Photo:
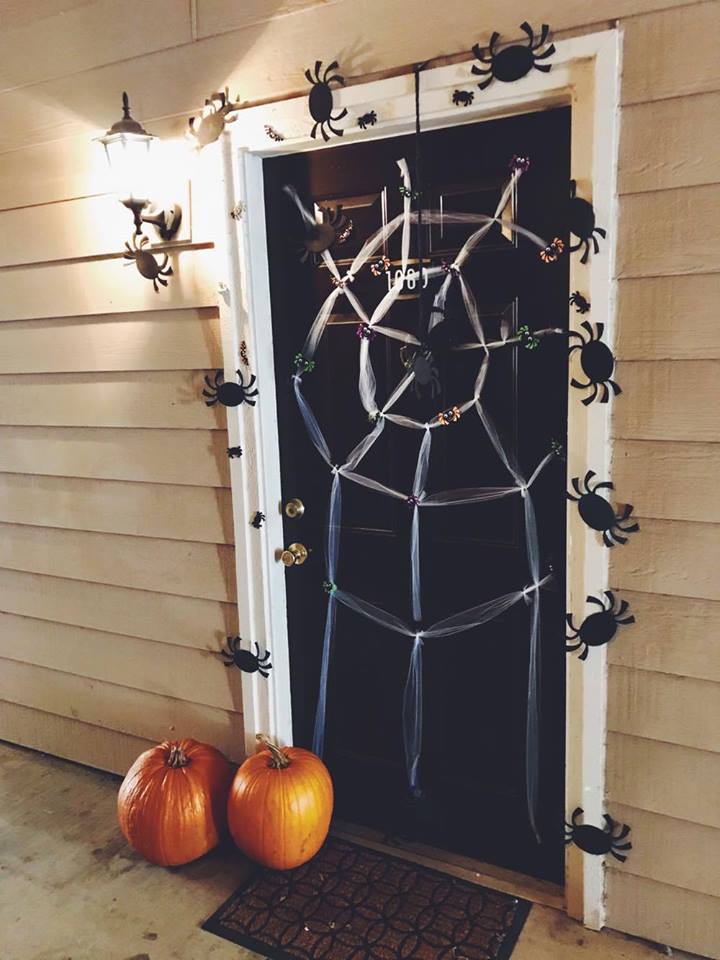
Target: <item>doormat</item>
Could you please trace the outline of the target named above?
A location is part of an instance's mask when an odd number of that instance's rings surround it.
[[[274,960],[350,960],[357,957],[383,960],[508,960],[532,905],[528,902],[332,836],[312,861],[288,873],[259,868],[203,925],[204,929]]]

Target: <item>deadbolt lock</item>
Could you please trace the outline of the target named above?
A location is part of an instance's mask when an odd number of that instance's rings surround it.
[[[292,543],[286,549],[282,551],[280,558],[281,562],[287,567],[291,567],[295,565],[302,565],[306,560],[308,556],[308,550],[302,543]]]
[[[302,501],[297,498],[293,498],[286,503],[285,508],[285,513],[288,518],[293,519],[301,517],[304,513],[305,507]]]

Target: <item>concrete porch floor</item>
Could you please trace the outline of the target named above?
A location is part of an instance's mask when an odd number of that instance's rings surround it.
[[[115,821],[118,781],[113,776],[0,742],[0,959],[5,960],[230,960],[258,956],[198,928],[242,880],[248,867],[236,850],[220,850],[187,867],[166,870],[146,863],[128,847]],[[654,960],[665,951],[613,932],[591,933],[556,910],[534,905],[512,957],[516,960]],[[688,954],[673,952],[671,956],[689,958]]]

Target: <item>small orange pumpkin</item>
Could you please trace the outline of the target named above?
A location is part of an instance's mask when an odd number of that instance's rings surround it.
[[[256,737],[266,748],[246,759],[235,775],[228,801],[228,825],[235,843],[246,856],[264,866],[282,870],[292,869],[306,862],[316,854],[327,837],[333,808],[333,786],[328,770],[316,755],[302,748],[286,747],[281,749],[261,734]]]
[[[121,830],[131,846],[149,861],[164,866],[185,864],[200,857],[216,846],[226,825],[226,803],[234,770],[224,755],[211,746],[189,739],[171,742],[167,741],[142,753],[132,765],[121,786],[118,796],[118,813]]]

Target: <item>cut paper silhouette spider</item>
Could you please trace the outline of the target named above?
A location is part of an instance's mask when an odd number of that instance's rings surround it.
[[[309,68],[305,72],[305,77],[312,86],[309,96],[308,103],[310,114],[315,122],[311,131],[311,137],[315,139],[318,127],[325,142],[330,139],[327,129],[337,136],[343,136],[344,130],[333,125],[346,116],[348,111],[344,109],[338,114],[333,115],[333,92],[330,85],[334,83],[344,86],[345,82],[341,75],[333,72],[338,69],[338,62],[334,61],[329,64],[321,76],[322,61],[318,60],[315,64],[314,77]]]
[[[138,235],[133,235],[132,244],[125,242],[126,251],[123,255],[124,259],[135,262],[138,271],[143,277],[152,281],[155,292],[159,292],[158,284],[167,287],[168,283],[165,277],[173,274],[173,268],[168,266],[169,258],[167,253],[163,254],[163,259],[158,262],[153,253],[145,249],[150,242],[147,236],[141,235],[138,242]]]
[[[577,496],[567,492],[567,499],[578,503],[578,509],[581,519],[592,529],[602,532],[602,538],[605,545],[610,548],[616,544],[625,544],[628,538],[621,534],[639,531],[639,524],[635,522],[628,526],[621,526],[629,518],[633,510],[632,504],[626,504],[622,513],[617,516],[611,504],[596,492],[599,489],[614,489],[612,482],[600,482],[591,487],[592,480],[597,475],[590,469],[585,476],[581,490],[579,478],[572,478],[571,483]]]
[[[440,385],[439,372],[432,353],[428,345],[424,343],[417,347],[406,343],[400,350],[400,357],[404,367],[414,373],[414,392],[419,399],[429,388],[429,396],[434,399],[440,392]]]
[[[262,656],[257,641],[254,645],[257,653],[253,654],[250,650],[241,649],[241,637],[235,637],[227,637],[227,649],[220,650],[220,654],[224,659],[226,668],[234,665],[244,672],[252,673],[257,672],[267,679],[272,666],[269,660],[271,654],[267,649]]]
[[[568,212],[568,224],[571,233],[578,238],[578,243],[569,245],[568,249],[571,253],[584,247],[583,255],[579,261],[583,264],[587,263],[591,241],[595,255],[600,249],[595,233],[599,234],[604,239],[606,235],[606,230],[595,225],[595,212],[591,202],[576,196],[576,180],[570,180],[570,198]]]
[[[258,394],[258,389],[252,389],[256,381],[256,377],[252,374],[250,380],[246,385],[241,370],[236,371],[240,383],[228,382],[223,382],[223,372],[219,370],[215,374],[214,381],[210,381],[210,375],[205,376],[206,389],[202,390],[202,395],[207,398],[205,402],[208,407],[219,403],[227,407],[236,407],[243,403],[255,406],[256,402],[255,398]]]
[[[541,64],[536,61],[546,59],[556,51],[553,43],[542,53],[535,52],[546,43],[549,32],[549,26],[543,23],[539,40],[535,40],[532,28],[526,20],[519,28],[528,35],[528,44],[523,46],[516,43],[496,53],[496,47],[500,35],[496,31],[492,34],[487,51],[488,56],[484,56],[485,49],[478,44],[473,45],[472,51],[477,60],[484,64],[490,64],[486,70],[474,64],[471,71],[475,75],[489,75],[487,79],[478,83],[478,87],[482,90],[486,89],[494,79],[504,82],[513,82],[527,75],[532,68],[548,73],[551,69],[551,64]]]
[[[566,645],[566,651],[571,652],[583,648],[578,658],[583,661],[588,657],[589,648],[603,645],[609,643],[614,637],[617,631],[617,626],[634,623],[636,618],[632,615],[624,616],[629,608],[628,601],[622,600],[617,608],[614,594],[610,591],[604,591],[605,602],[599,598],[591,595],[587,596],[586,602],[599,606],[601,610],[586,617],[579,628],[575,627],[572,614],[566,614],[567,625],[574,634],[565,637],[567,641],[577,640],[577,643]]]
[[[373,110],[371,110],[358,117],[357,122],[360,129],[364,130],[369,126],[374,126],[377,121],[377,113]]]
[[[603,829],[591,825],[579,824],[578,820],[583,814],[582,807],[577,807],[572,814],[571,823],[566,823],[565,844],[573,843],[580,849],[587,853],[595,855],[603,855],[609,852],[617,861],[624,862],[628,857],[616,851],[632,849],[632,842],[620,843],[629,835],[631,828],[627,825],[621,825],[608,815],[604,815],[605,825]],[[621,827],[619,833],[615,833],[617,827]]]
[[[569,298],[570,305],[574,305],[577,313],[584,314],[589,312],[591,306],[589,301],[578,291],[574,291]]]
[[[581,325],[587,336],[575,331],[569,331],[569,337],[581,341],[570,346],[569,355],[580,349],[580,364],[589,381],[585,384],[572,377],[571,384],[576,389],[591,389],[592,393],[581,400],[586,407],[596,399],[599,389],[601,393],[600,403],[608,403],[610,388],[616,396],[622,392],[620,386],[610,378],[615,366],[615,358],[609,347],[601,341],[604,330],[604,324],[596,323],[594,332],[590,321],[583,321]]]
[[[474,97],[474,92],[457,89],[453,92],[452,101],[454,105],[466,107],[472,104]]]

